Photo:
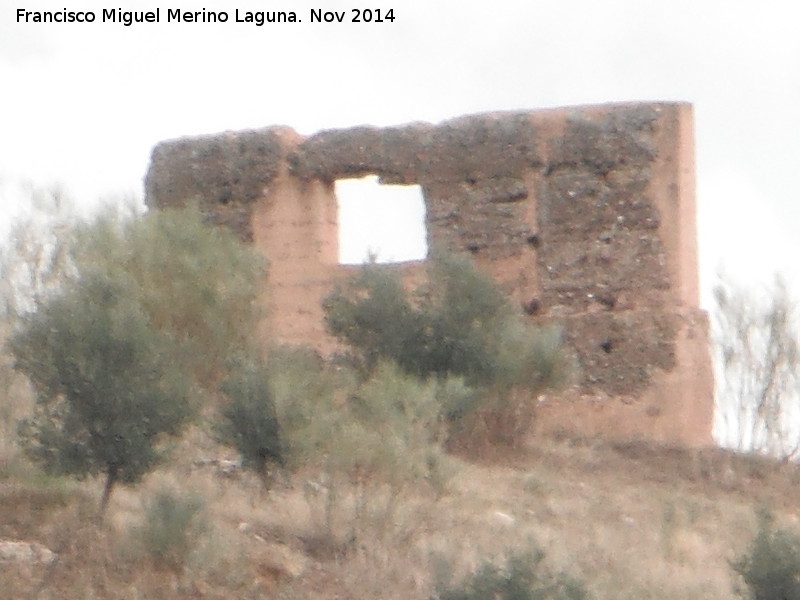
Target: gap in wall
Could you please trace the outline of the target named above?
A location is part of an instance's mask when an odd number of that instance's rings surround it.
[[[361,178],[336,180],[335,190],[338,206],[339,264],[360,264],[366,262],[370,255],[375,255],[378,263],[394,263],[426,259],[427,255],[427,241],[424,197],[420,185],[380,185],[377,175]]]

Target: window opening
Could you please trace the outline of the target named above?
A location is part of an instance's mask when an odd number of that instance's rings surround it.
[[[427,258],[427,238],[425,222],[425,205],[421,187],[417,185],[381,185],[376,175],[358,179],[344,179],[336,181],[335,191],[338,205],[339,264],[362,264],[373,255],[378,263],[393,263],[420,260]]]

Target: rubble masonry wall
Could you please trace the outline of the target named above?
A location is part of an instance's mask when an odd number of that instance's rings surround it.
[[[365,127],[324,131],[306,138],[283,126],[163,142],[155,147],[146,181],[146,202],[154,208],[196,202],[213,222],[230,227],[243,239],[255,244],[270,260],[269,286],[265,286],[269,334],[285,342],[310,344],[325,352],[334,346],[324,329],[321,301],[335,282],[353,268],[338,265],[337,203],[333,184],[339,179],[378,175],[382,184],[420,184],[425,198],[428,245],[471,254],[479,267],[491,273],[532,322],[558,321],[580,362],[580,380],[572,390],[558,397],[541,399],[539,427],[616,438],[638,437],[673,443],[700,445],[711,443],[713,388],[705,313],[699,310],[694,186],[693,108],[685,103],[638,103],[464,116],[437,125],[419,123],[387,128]],[[422,263],[398,265],[408,277],[421,278]]]

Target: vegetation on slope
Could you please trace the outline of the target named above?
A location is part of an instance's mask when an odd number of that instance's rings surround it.
[[[6,462],[0,475],[0,538],[38,541],[60,554],[53,567],[0,565],[0,581],[11,597],[58,598],[303,598],[429,598],[465,584],[488,563],[502,569],[508,557],[544,552],[536,571],[543,582],[570,579],[581,583],[590,598],[662,598],[679,599],[749,597],[749,587],[735,565],[765,565],[763,561],[737,562],[750,554],[758,536],[760,507],[770,506],[774,517],[770,531],[797,531],[797,467],[719,450],[687,451],[640,444],[612,446],[579,439],[537,440],[524,452],[491,457],[480,464],[460,463],[442,495],[414,485],[399,490],[375,485],[366,496],[358,480],[325,480],[323,471],[308,467],[298,471],[264,496],[259,479],[243,473],[228,479],[192,464],[195,450],[176,449],[171,462],[134,489],[121,488],[110,505],[104,526],[95,523],[94,482],[80,485],[40,475],[22,462]],[[165,491],[189,507],[153,509]],[[143,542],[156,531],[174,531],[174,548],[162,540]],[[173,511],[188,530],[164,526]]]
[[[251,337],[257,315],[253,302],[260,265],[227,238],[213,238],[220,255],[203,257],[196,237],[209,234],[199,219],[173,221],[102,222],[78,232],[84,241],[66,255],[68,287],[51,286],[35,298],[33,312],[5,328],[18,327],[0,367],[5,386],[0,447],[0,539],[43,544],[58,556],[46,563],[0,561],[0,585],[8,597],[33,598],[415,598],[436,600],[605,598],[730,598],[732,594],[766,600],[795,597],[800,545],[794,531],[798,505],[794,491],[800,475],[795,465],[721,451],[665,448],[645,443],[605,444],[583,438],[531,439],[527,428],[537,392],[566,380],[572,363],[559,347],[557,332],[532,329],[519,320],[492,283],[456,257],[435,260],[429,284],[407,295],[398,281],[372,265],[327,301],[330,330],[350,345],[350,361],[327,362],[306,349],[260,349]],[[108,485],[109,465],[125,465],[137,486],[120,488],[108,502],[106,518],[98,523],[94,495]],[[16,450],[16,419],[28,416],[27,455]],[[37,394],[38,410],[31,418],[32,395],[19,373],[28,374]],[[88,476],[81,482],[56,476],[63,472]],[[450,453],[455,438],[468,452]],[[197,400],[186,404],[187,389],[195,390]]]

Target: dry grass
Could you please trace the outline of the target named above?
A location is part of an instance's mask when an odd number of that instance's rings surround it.
[[[119,489],[102,526],[94,521],[100,482],[73,483],[44,478],[16,459],[4,468],[0,485],[0,537],[40,542],[60,553],[52,567],[0,565],[0,585],[7,597],[96,599],[185,598],[429,598],[436,573],[448,571],[458,580],[487,559],[500,561],[506,553],[537,546],[546,552],[545,564],[554,572],[566,572],[583,580],[594,598],[672,598],[676,599],[731,598],[735,580],[728,562],[742,553],[755,533],[757,508],[769,505],[782,526],[796,527],[800,503],[794,490],[800,474],[793,466],[716,450],[694,451],[663,448],[645,444],[606,445],[577,440],[542,440],[514,454],[489,456],[480,464],[462,462],[446,493],[438,496],[426,485],[393,486],[362,481],[324,479],[326,474],[307,467],[265,495],[247,474],[224,480],[207,469],[193,468],[186,447],[176,452],[174,462],[134,489]],[[164,488],[191,493],[204,499],[203,534],[181,565],[162,565],[131,550],[131,532],[144,516],[147,498]]]

